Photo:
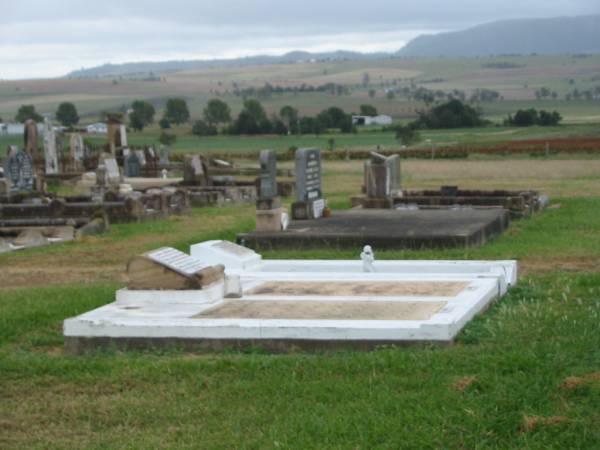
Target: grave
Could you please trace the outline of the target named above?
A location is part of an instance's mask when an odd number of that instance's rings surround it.
[[[205,165],[201,159],[198,155],[186,155],[184,159],[184,179],[183,184],[189,186],[207,186],[208,184],[207,170]]]
[[[372,151],[371,156],[371,160],[365,162],[364,171],[366,194],[366,199],[363,205],[367,203],[380,205],[380,207],[391,207],[393,197],[398,195],[401,191],[400,184],[400,159],[399,155],[394,155],[387,157]]]
[[[141,170],[141,165],[139,160],[135,152],[130,152],[125,156],[124,167],[124,173],[126,177],[139,177]]]
[[[237,242],[256,250],[326,248],[346,249],[350,248],[357,249],[369,244],[383,249],[419,249],[461,247],[465,248],[483,245],[491,238],[503,232],[509,226],[509,213],[503,209],[483,209],[461,208],[442,210],[424,210],[356,209],[344,211],[334,211],[329,218],[321,220],[292,221],[286,231],[274,232],[259,232],[242,233],[237,236]]]
[[[58,156],[56,134],[50,120],[46,118],[44,122],[44,133],[43,137],[44,145],[45,173],[48,175],[58,174],[59,172]]]
[[[28,192],[33,191],[34,183],[33,162],[31,156],[26,152],[13,146],[9,148],[5,162],[5,176],[10,182],[10,187],[9,189],[11,193]]]
[[[296,187],[296,201],[292,205],[292,219],[298,220],[318,219],[322,217],[326,202],[322,195],[321,170],[321,159],[320,150],[315,148],[304,148],[296,150],[295,161]]]
[[[69,144],[70,142],[70,155],[72,170],[76,172],[81,172],[84,168],[84,164],[85,152],[83,139],[81,135],[77,133],[70,134]]]
[[[281,203],[281,199],[278,195],[277,180],[276,154],[274,150],[262,150],[260,153],[260,167],[261,165],[259,197],[256,203],[256,231],[260,232],[279,231],[283,228],[283,224],[287,224],[287,214],[285,213]]]
[[[170,164],[170,148],[164,145],[161,145],[159,151],[159,165],[162,167],[169,166]]]
[[[116,301],[64,322],[65,351],[76,354],[103,347],[131,348],[172,347],[203,351],[250,348],[261,348],[276,352],[307,350],[353,349],[366,350],[382,345],[403,345],[411,343],[451,343],[469,321],[506,293],[517,281],[517,265],[515,261],[373,261],[373,272],[364,272],[361,259],[339,261],[303,260],[265,260],[255,252],[225,241],[209,241],[192,246],[191,255],[166,248],[147,253],[136,259],[141,265],[129,264],[130,285],[116,292]],[[203,271],[207,274],[199,284],[197,274]]]

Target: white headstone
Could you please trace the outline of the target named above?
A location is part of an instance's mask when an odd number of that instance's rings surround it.
[[[209,267],[210,265],[200,260],[173,248],[165,247],[149,253],[147,254],[148,258],[176,272],[187,276],[192,275],[205,268]]]
[[[262,256],[250,249],[227,241],[216,240],[196,244],[191,246],[190,253],[193,257],[214,265],[219,264],[223,264],[226,270],[246,270],[259,264],[262,260]]]
[[[56,144],[56,135],[52,125],[50,121],[46,118],[44,122],[44,147],[45,169],[46,174],[56,174],[59,172],[58,159]]]

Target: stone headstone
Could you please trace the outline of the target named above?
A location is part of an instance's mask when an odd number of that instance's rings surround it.
[[[83,163],[85,155],[84,145],[82,135],[75,133],[70,135],[70,157],[73,163],[73,168],[76,170],[83,170]]]
[[[106,179],[109,185],[116,185],[120,183],[121,179],[119,168],[116,159],[112,158],[108,158],[104,160],[104,164],[106,169]]]
[[[34,174],[32,157],[26,152],[15,147],[11,147],[8,153],[5,165],[5,176],[9,179],[11,184],[10,189],[11,192],[29,192],[33,190]]]
[[[122,139],[121,128],[123,125],[123,118],[122,114],[116,113],[108,113],[107,116],[107,131],[110,150],[110,154],[116,155],[116,150],[128,146],[122,144]]]
[[[140,162],[135,152],[129,152],[125,159],[124,172],[126,177],[140,177],[141,166]]]
[[[159,163],[162,166],[166,166],[170,164],[170,148],[163,145],[161,145],[159,150],[159,154],[160,158]]]
[[[142,150],[135,150],[134,153],[135,153],[137,157],[141,167],[145,167],[147,163],[144,151]]]
[[[32,229],[26,229],[20,233],[13,243],[16,246],[28,248],[33,247],[38,247],[48,245],[49,243],[48,239],[44,236],[40,230]]]
[[[34,159],[38,156],[38,145],[37,147],[38,133],[37,124],[35,120],[29,119],[25,122],[24,131],[24,145],[25,151],[29,153]]]
[[[311,148],[304,148],[296,151],[295,165],[296,173],[296,197],[297,201],[301,202],[317,200],[322,197],[321,172],[321,158],[319,149]]]
[[[173,248],[164,247],[144,254],[134,258],[128,263],[127,272],[129,281],[128,288],[132,290],[198,290],[224,280],[224,265],[213,266]]]
[[[44,147],[45,169],[45,174],[56,174],[59,172],[58,157],[56,137],[56,134],[53,127],[51,123],[48,119],[45,119],[44,124]]]
[[[260,198],[265,199],[272,198],[278,195],[276,175],[277,177],[277,171],[276,152],[273,150],[262,150],[260,153]]]
[[[122,124],[121,124],[119,128],[120,139],[120,143],[121,147],[128,147],[127,134],[126,126]]]
[[[205,167],[199,155],[186,155],[184,159],[184,184],[189,185],[199,185],[203,186],[208,184],[208,179]]]
[[[386,157],[375,152],[371,152],[371,160],[365,163],[365,183],[366,193],[368,198],[388,198],[396,195],[401,191],[400,180],[400,159],[399,155],[394,155]]]

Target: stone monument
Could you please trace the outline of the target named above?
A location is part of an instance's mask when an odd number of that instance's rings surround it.
[[[46,118],[44,122],[44,148],[45,170],[45,174],[55,174],[59,173],[58,157],[56,137],[56,134],[53,127],[51,122]]]
[[[159,164],[161,167],[170,165],[170,148],[164,145],[161,145],[159,151],[160,161],[159,159]]]
[[[282,218],[285,213],[282,207],[281,201],[281,197],[278,196],[276,174],[277,176],[276,157],[276,152],[273,150],[262,150],[260,153],[260,193],[259,198],[256,203],[256,231],[278,231],[282,229]]]
[[[322,217],[326,202],[322,195],[321,166],[321,159],[320,150],[315,148],[304,148],[296,151],[295,163],[296,181],[296,202],[292,204],[292,219],[299,220],[313,219]]]
[[[366,194],[366,203],[365,207],[374,208],[391,208],[393,205],[393,197],[397,195],[401,192],[400,181],[400,159],[399,155],[394,155],[387,157],[375,152],[371,152],[371,159],[364,164],[364,179]]]
[[[208,179],[206,167],[199,155],[186,155],[184,159],[184,185],[195,186],[208,186]]]
[[[83,139],[81,135],[77,133],[70,134],[70,157],[72,164],[73,170],[78,171],[82,171],[84,168],[84,161],[85,153]]]
[[[10,181],[10,192],[30,192],[33,190],[34,180],[33,164],[31,156],[26,152],[13,146],[9,147],[4,169],[6,178]]]
[[[135,152],[131,152],[125,157],[124,166],[124,173],[126,177],[140,177],[141,166],[140,162]]]

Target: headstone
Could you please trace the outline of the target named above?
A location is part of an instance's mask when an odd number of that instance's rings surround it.
[[[322,217],[326,204],[325,200],[322,198],[321,161],[320,150],[313,148],[304,148],[296,151],[295,165],[296,179],[296,201],[292,206],[292,218],[298,220],[304,220]]]
[[[47,246],[49,242],[47,238],[43,236],[42,232],[40,230],[32,229],[26,229],[20,233],[13,243],[15,246],[28,248],[33,247]]]
[[[119,168],[116,159],[112,158],[108,158],[104,160],[104,164],[106,168],[106,179],[109,185],[117,185],[121,182],[121,178]]]
[[[121,147],[126,147],[128,146],[127,135],[126,126],[122,124],[121,124],[119,128],[120,137],[120,141]]]
[[[224,265],[211,265],[172,248],[165,247],[160,249],[145,253],[132,259],[127,266],[128,281],[128,289],[133,290],[199,290],[224,280]]]
[[[45,174],[56,174],[59,172],[58,157],[57,147],[56,136],[54,129],[50,121],[46,118],[44,122],[44,147],[45,169]]]
[[[186,155],[184,159],[184,184],[189,185],[204,186],[208,184],[208,179],[205,167],[199,155]]]
[[[123,118],[122,114],[116,113],[108,113],[107,116],[107,130],[110,152],[113,156],[117,154],[117,150],[128,146],[122,143],[122,132],[121,128],[123,125]]]
[[[129,155],[125,157],[124,171],[126,177],[140,177],[141,166],[140,162],[135,152],[129,152]]]
[[[137,157],[141,167],[145,167],[147,163],[144,151],[142,150],[135,150],[134,153],[135,153]]]
[[[11,192],[29,192],[33,190],[34,175],[33,170],[33,164],[31,156],[26,152],[15,147],[11,146],[6,159],[5,168],[5,176],[9,179],[11,184],[10,189]]]
[[[277,177],[277,171],[276,152],[273,150],[262,150],[260,153],[260,198],[265,199],[272,198],[278,195],[276,175]]]
[[[150,173],[149,172],[149,176],[156,177],[157,175],[157,162],[156,155],[153,148],[147,146],[144,150],[144,156],[146,163],[146,167]]]
[[[160,159],[159,164],[162,166],[168,166],[170,163],[170,151],[169,147],[162,145],[161,144],[159,152]]]
[[[390,198],[398,194],[401,190],[400,181],[400,160],[399,155],[394,155],[386,157],[375,152],[371,152],[371,160],[366,162],[364,167],[365,173],[365,186],[367,197],[371,199],[385,199]]]
[[[25,151],[29,153],[33,159],[39,156],[38,151],[38,146],[37,142],[38,138],[38,132],[37,125],[36,121],[32,119],[28,119],[25,123],[24,132],[24,145]]]
[[[83,170],[83,163],[85,155],[83,139],[80,134],[75,133],[70,135],[70,156],[73,163],[73,170]]]

